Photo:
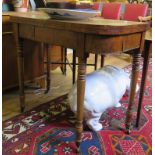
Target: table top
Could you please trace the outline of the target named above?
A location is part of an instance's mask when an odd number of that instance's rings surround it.
[[[11,21],[17,23],[31,24],[31,25],[44,27],[51,28],[61,29],[66,30],[85,33],[90,33],[107,35],[111,35],[128,34],[139,32],[143,32],[146,31],[147,27],[147,23],[135,22],[119,20],[112,20],[100,18],[92,18],[84,20],[61,20],[51,19],[50,16],[43,12],[39,11],[29,11],[31,12],[21,13],[23,12],[19,13],[13,12],[15,13],[9,13],[9,14],[11,17]]]

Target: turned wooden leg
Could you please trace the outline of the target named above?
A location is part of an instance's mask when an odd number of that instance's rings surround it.
[[[50,45],[46,44],[43,46],[45,47],[46,55],[46,62],[47,60],[46,67],[46,81],[47,85],[46,83],[46,89],[45,93],[48,93],[50,89],[50,81],[51,83],[50,74],[50,53],[49,46]]]
[[[104,60],[105,56],[103,55],[101,55],[101,69],[104,65]]]
[[[98,54],[95,54],[95,59],[94,70],[98,69],[97,68],[98,58]]]
[[[73,67],[73,73],[72,82],[74,85],[76,78],[76,50],[73,50],[73,58],[72,62],[73,66],[72,69]]]
[[[20,106],[21,112],[24,112],[25,106],[25,100],[24,85],[24,60],[23,45],[23,39],[18,39],[17,48],[17,52],[18,60],[17,58],[18,64],[18,70],[19,86],[19,92],[20,102]]]
[[[145,87],[145,83],[147,75],[147,73],[149,62],[149,57],[152,50],[152,44],[149,40],[148,43],[146,40],[144,54],[143,58],[144,58],[143,64],[142,77],[140,89],[139,100],[138,105],[137,118],[136,123],[136,127],[137,127],[139,126],[141,111],[143,100],[144,91]]]
[[[80,152],[80,145],[82,140],[81,137],[82,139],[83,125],[83,109],[84,99],[85,87],[86,67],[86,59],[84,58],[79,58],[78,60],[79,64],[78,69],[78,73],[77,88],[77,120],[76,125],[77,137],[76,141],[77,147],[77,151]]]
[[[141,55],[136,49],[133,54],[133,58],[132,69],[131,84],[129,100],[129,103],[127,111],[126,122],[126,127],[127,133],[130,133],[131,131],[131,127],[132,113],[132,109],[134,102],[136,87],[137,82],[138,78],[139,70],[140,68],[139,67]]]

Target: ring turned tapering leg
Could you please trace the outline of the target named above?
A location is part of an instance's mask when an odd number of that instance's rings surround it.
[[[86,59],[84,58],[79,58],[78,74],[77,87],[77,119],[76,126],[77,140],[76,138],[77,151],[80,152],[80,145],[82,140],[83,124],[83,107],[84,101],[85,85],[86,69]]]
[[[136,91],[136,87],[138,79],[138,76],[140,68],[140,63],[141,55],[138,50],[135,50],[133,53],[133,57],[132,70],[131,83],[130,90],[129,103],[127,111],[126,123],[126,127],[127,133],[130,133],[131,132],[131,128],[132,112],[132,108],[134,104],[135,93]]]

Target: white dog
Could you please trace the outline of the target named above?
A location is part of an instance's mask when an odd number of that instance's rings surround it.
[[[129,74],[127,73],[122,69],[111,66],[106,66],[98,70],[91,73],[86,76],[86,86],[85,90],[84,107],[84,116],[86,120],[88,126],[95,131],[98,131],[102,129],[102,124],[98,122],[103,112],[107,109],[111,107],[120,107],[121,105],[119,102],[123,95],[125,94],[126,90],[130,90],[130,81]],[[75,84],[71,90],[68,96],[70,107],[72,111],[76,113],[77,109],[77,84]]]

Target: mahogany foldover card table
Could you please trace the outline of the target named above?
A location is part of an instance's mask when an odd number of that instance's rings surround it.
[[[17,52],[19,73],[20,97],[20,102],[21,110],[24,110],[25,105],[24,82],[24,64],[23,41],[25,39],[29,39],[35,41],[41,42],[45,44],[58,45],[76,50],[76,55],[78,58],[79,63],[78,68],[77,93],[77,115],[76,130],[77,134],[76,143],[79,151],[80,146],[82,133],[83,129],[83,107],[85,88],[86,66],[86,60],[90,53],[106,55],[104,54],[119,54],[130,51],[133,58],[132,67],[131,92],[129,97],[129,101],[127,113],[126,118],[126,128],[128,132],[131,130],[132,109],[134,102],[135,93],[139,70],[139,65],[142,51],[143,51],[145,32],[147,28],[146,23],[123,21],[111,20],[96,18],[89,19],[83,20],[61,20],[51,19],[47,14],[37,11],[33,11],[35,12],[30,12],[17,14],[13,14],[11,17],[14,27],[14,31],[17,47]]]

